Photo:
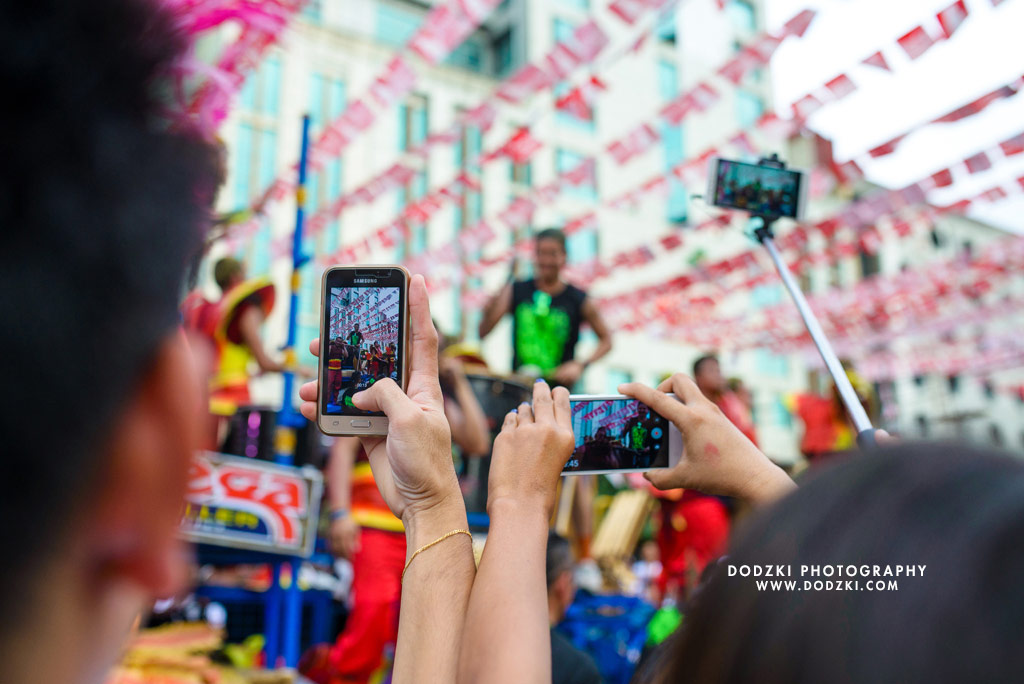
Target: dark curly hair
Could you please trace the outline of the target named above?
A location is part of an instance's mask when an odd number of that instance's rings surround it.
[[[143,0],[34,1],[0,3],[0,73],[8,104],[0,109],[0,430],[0,546],[8,556],[0,566],[0,615],[11,618],[19,582],[30,574],[62,532],[62,525],[102,468],[100,444],[161,343],[178,323],[178,304],[185,267],[202,244],[215,182],[214,153],[200,137],[168,126],[163,95],[171,90],[167,76],[187,45],[169,12]]]

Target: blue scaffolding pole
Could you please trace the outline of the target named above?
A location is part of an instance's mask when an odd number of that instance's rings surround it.
[[[297,356],[295,350],[297,330],[298,300],[301,283],[301,268],[309,259],[309,255],[304,254],[302,250],[307,178],[310,123],[310,117],[307,113],[302,120],[301,146],[298,170],[298,181],[295,192],[296,202],[296,212],[295,227],[292,239],[292,251],[293,267],[290,282],[290,293],[287,335],[284,351],[286,369],[283,374],[284,384],[282,407],[278,417],[278,424],[275,442],[275,462],[284,465],[293,465],[296,441],[296,429],[303,425],[303,419],[295,410],[292,403],[295,386],[295,371]]]

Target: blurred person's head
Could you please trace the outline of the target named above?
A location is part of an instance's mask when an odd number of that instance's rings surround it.
[[[709,681],[726,683],[909,682],[1015,681],[1024,669],[1024,594],[1020,580],[1024,573],[1024,462],[995,453],[958,445],[920,443],[888,447],[876,453],[855,455],[813,472],[797,491],[750,520],[687,614],[685,625],[666,647],[654,682]],[[866,583],[876,577],[800,577],[802,566],[837,565],[861,567],[925,566],[923,576],[880,577],[886,590],[868,592]],[[729,576],[728,566],[789,566],[800,590],[758,591],[754,577]],[[804,581],[859,581],[859,590],[804,589]]]
[[[561,230],[556,228],[548,228],[537,233],[535,237],[535,263],[534,268],[536,277],[542,282],[555,283],[560,277],[561,270],[565,265],[567,256],[566,239],[565,233]]]
[[[197,137],[170,128],[161,94],[171,91],[163,81],[186,46],[167,11],[140,0],[81,2],[41,1],[0,5],[0,77],[10,104],[0,112],[0,288],[0,373],[5,387],[0,396],[0,521],[0,547],[8,551],[0,569],[0,656],[6,682],[100,682],[138,613],[154,595],[170,595],[180,586],[187,566],[177,534],[190,457],[201,436],[201,390],[180,324],[178,306],[187,264],[202,247],[215,181],[214,152]],[[55,354],[55,341],[73,335],[74,348]]]
[[[721,372],[720,362],[715,354],[707,354],[698,358],[693,365],[693,378],[698,387],[704,395],[710,398],[717,398],[726,388],[725,379]]]
[[[639,559],[646,562],[655,562],[660,560],[660,551],[656,541],[652,539],[647,539],[641,543],[639,555]]]
[[[736,377],[728,378],[727,386],[730,391],[735,394],[748,410],[753,410],[753,396],[750,390],[740,378]]]
[[[550,623],[554,625],[561,622],[574,599],[576,588],[574,577],[574,562],[570,545],[568,541],[553,531],[549,531],[546,558],[546,575]]]
[[[237,259],[232,257],[223,257],[216,262],[214,266],[214,279],[220,290],[225,293],[244,281],[245,275],[243,264]]]

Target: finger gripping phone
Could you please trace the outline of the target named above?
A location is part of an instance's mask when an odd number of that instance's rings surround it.
[[[640,472],[658,468],[673,467],[682,453],[682,435],[672,423],[636,399],[620,395],[571,395],[570,400],[571,422],[575,440],[575,449],[563,469],[563,474]]]
[[[393,379],[405,392],[408,372],[408,272],[399,265],[367,265],[329,268],[323,275],[318,384],[317,423],[321,431],[329,435],[385,435],[388,431],[388,418],[382,413],[359,410],[352,401],[355,394],[386,378]]]

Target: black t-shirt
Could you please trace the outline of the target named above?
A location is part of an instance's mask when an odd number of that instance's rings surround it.
[[[571,644],[568,639],[555,629],[551,629],[552,675],[552,684],[601,684],[602,680],[599,670],[591,657]]]
[[[513,331],[513,368],[517,371],[525,367],[532,367],[534,372],[544,376],[561,364],[573,359],[582,320],[582,309],[586,294],[583,290],[567,284],[560,294],[552,296],[538,289],[534,280],[513,282],[512,299]]]

